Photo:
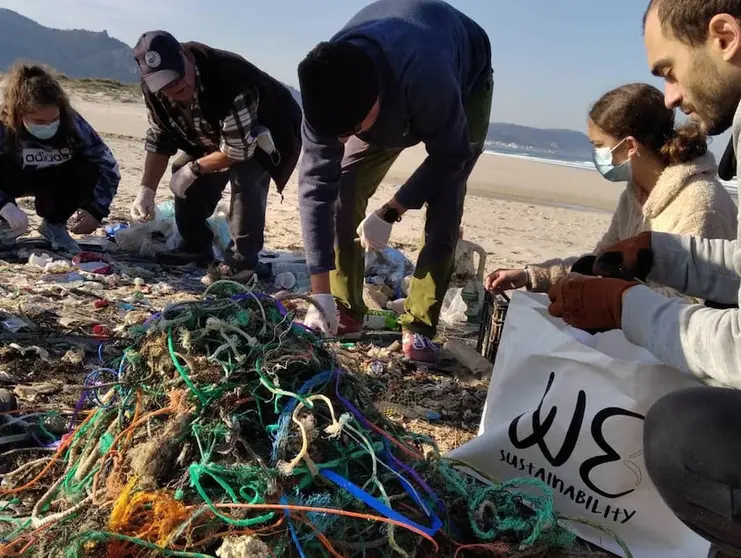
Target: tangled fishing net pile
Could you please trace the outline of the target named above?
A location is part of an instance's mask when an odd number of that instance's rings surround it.
[[[332,353],[319,338],[296,323],[280,302],[259,292],[239,292],[235,284],[216,283],[202,300],[169,306],[142,326],[135,342],[117,360],[88,377],[89,386],[63,437],[36,452],[7,452],[2,458],[14,462],[0,484],[0,555],[87,557],[159,556],[241,558],[344,556],[555,556],[575,541],[559,522],[546,488],[534,480],[502,484],[480,482],[459,472],[454,463],[441,458],[432,440],[411,433],[384,419],[373,406],[361,375],[339,370]]]

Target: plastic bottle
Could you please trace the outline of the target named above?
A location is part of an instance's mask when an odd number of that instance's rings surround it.
[[[467,318],[468,323],[476,324],[480,322],[484,299],[483,284],[478,282],[476,279],[471,279],[466,282],[461,293],[462,298],[466,305],[466,309],[465,313]]]
[[[372,330],[395,330],[399,328],[398,320],[398,316],[395,312],[388,310],[381,310],[369,309],[364,318],[364,328]]]
[[[454,277],[454,283],[463,289],[461,295],[466,304],[466,314],[469,323],[479,323],[484,300],[484,292],[483,285],[487,253],[483,247],[463,239],[463,230],[461,226],[459,239],[456,249],[456,257]],[[478,267],[474,262],[474,254],[478,254]]]

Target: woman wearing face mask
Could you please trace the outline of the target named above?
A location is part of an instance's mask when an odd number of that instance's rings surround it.
[[[80,248],[70,235],[67,224],[72,216],[71,231],[78,234],[91,234],[107,215],[120,180],[117,163],[111,152],[87,121],[72,109],[66,95],[58,81],[44,68],[34,65],[16,65],[6,78],[3,105],[0,114],[0,215],[3,221],[0,230],[0,241],[8,245],[29,229],[28,216],[16,204],[17,197],[34,196],[36,213],[43,219],[38,231],[49,240],[55,250],[71,253],[79,252]]]
[[[628,84],[608,92],[594,104],[589,114],[588,135],[594,147],[594,164],[605,179],[615,182],[627,182],[627,186],[620,198],[609,228],[592,252],[596,254],[617,242],[648,230],[710,238],[732,239],[736,237],[737,217],[736,205],[716,177],[717,169],[714,157],[708,150],[705,136],[694,126],[674,128],[674,111],[665,108],[663,93],[648,84]],[[519,269],[499,269],[486,278],[486,289],[495,292],[525,287],[534,292],[544,292],[568,274],[577,261],[576,271],[589,274],[594,258],[587,256],[553,260]],[[655,285],[651,286],[669,296],[679,296],[675,291]]]

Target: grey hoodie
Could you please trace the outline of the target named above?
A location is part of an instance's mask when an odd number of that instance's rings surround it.
[[[717,310],[698,305],[688,305],[679,300],[666,298],[645,287],[636,287],[627,291],[623,299],[622,327],[629,340],[648,349],[663,362],[680,370],[689,371],[710,384],[741,388],[741,309]],[[697,237],[652,233],[654,264],[649,279],[675,289],[688,295],[727,304],[737,304],[741,298],[741,221],[736,240],[710,240]],[[741,162],[741,103],[736,112],[733,127],[733,136],[737,159]],[[741,164],[736,175],[741,178]]]

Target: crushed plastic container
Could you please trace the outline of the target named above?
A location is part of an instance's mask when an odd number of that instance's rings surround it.
[[[310,281],[310,274],[303,253],[275,252],[263,251],[260,255],[260,262],[257,272],[260,279],[264,281],[273,282],[279,288],[292,291],[298,293],[305,293],[309,291],[311,286]],[[287,286],[290,282],[290,274],[295,281],[291,287]]]

